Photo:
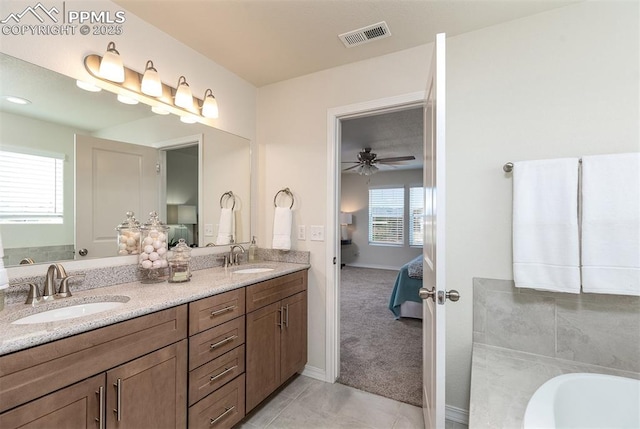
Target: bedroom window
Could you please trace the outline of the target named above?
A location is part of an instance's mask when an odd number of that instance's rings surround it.
[[[409,190],[409,242],[410,246],[420,247],[423,246],[423,230],[424,208],[424,187],[411,187]]]
[[[401,188],[369,189],[369,244],[396,245],[404,245],[404,197],[405,191],[403,187]]]
[[[0,151],[0,223],[63,224],[63,171],[64,155],[51,155],[43,156],[7,151]]]

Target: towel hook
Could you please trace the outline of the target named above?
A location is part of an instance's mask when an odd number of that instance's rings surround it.
[[[294,203],[294,197],[292,193],[288,187],[283,189],[282,189],[277,192],[274,197],[274,206],[277,207],[278,207],[276,202],[277,198],[280,193],[284,193],[288,195],[291,199],[291,204],[289,208],[291,209],[293,207]]]
[[[227,203],[230,199],[232,201],[232,205],[231,209],[232,211],[235,207],[235,197],[232,191],[228,191],[228,192],[223,193],[220,199],[220,207],[223,208],[224,208],[223,202],[225,198],[225,196],[227,197],[226,201]]]

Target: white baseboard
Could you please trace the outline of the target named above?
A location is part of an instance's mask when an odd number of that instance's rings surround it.
[[[350,263],[345,265],[358,268],[363,268],[380,269],[398,271],[402,267],[398,266],[389,266],[370,264],[352,263]]]
[[[461,409],[456,407],[446,405],[445,408],[445,416],[446,420],[448,420],[459,423],[464,424],[468,426],[469,422],[469,414],[468,410]]]
[[[325,382],[329,382],[327,379],[326,371],[323,369],[306,365],[302,373],[301,374],[308,377]]]

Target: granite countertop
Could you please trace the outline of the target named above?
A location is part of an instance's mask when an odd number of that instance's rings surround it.
[[[473,347],[469,427],[476,429],[521,428],[525,411],[530,398],[539,387],[551,378],[568,373],[598,373],[640,379],[640,374],[632,372],[613,369],[595,365],[543,356],[474,342]]]
[[[0,355],[6,354],[119,322],[169,308],[284,275],[310,268],[309,264],[303,264],[265,261],[226,268],[219,267],[193,271],[191,281],[180,283],[167,283],[143,284],[139,282],[128,283],[76,292],[72,290],[73,296],[48,303],[39,304],[34,307],[23,304],[7,305],[0,315]],[[86,316],[54,322],[18,325],[10,323],[21,318],[51,308],[100,301],[118,301],[126,303],[117,308]],[[248,274],[239,274],[234,271],[253,267],[273,268],[273,271]]]

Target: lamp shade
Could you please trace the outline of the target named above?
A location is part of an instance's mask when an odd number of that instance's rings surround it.
[[[204,100],[202,108],[202,116],[209,118],[218,118],[219,113],[218,109],[218,105],[216,99],[213,95],[211,89],[207,89],[205,93]]]
[[[162,84],[159,75],[157,71],[153,65],[153,62],[149,60],[146,65],[144,74],[141,83],[141,90],[144,94],[155,97],[158,97],[162,95]]]
[[[352,224],[353,220],[352,215],[351,213],[341,212],[340,213],[340,224],[343,225],[348,225]]]
[[[125,73],[122,59],[119,53],[115,48],[115,42],[109,42],[107,49],[100,62],[99,75],[103,78],[115,82],[122,83],[125,79]]]
[[[184,108],[189,109],[193,108],[193,98],[191,90],[184,76],[180,76],[175,96],[174,102],[176,106]]]
[[[197,211],[195,205],[178,205],[178,224],[188,224],[192,225],[197,223]]]

